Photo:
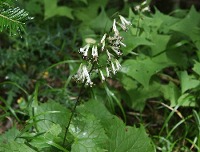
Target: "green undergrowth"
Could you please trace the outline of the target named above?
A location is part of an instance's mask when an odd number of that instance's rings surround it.
[[[0,152],[7,152],[33,152],[54,152],[58,151],[87,152],[100,152],[104,151],[115,152],[152,152],[156,151],[167,152],[179,152],[200,151],[200,120],[199,115],[200,83],[200,14],[194,6],[187,10],[178,9],[169,14],[164,14],[155,8],[153,13],[133,10],[137,3],[103,0],[73,0],[68,3],[61,0],[43,1],[35,0],[17,1],[11,5],[23,7],[34,19],[26,18],[26,27],[13,23],[15,28],[11,26],[11,20],[5,21],[6,12],[5,1],[1,1],[0,11],[4,8],[4,14],[0,12],[0,30],[5,32],[0,33],[0,127]],[[83,60],[78,53],[79,48],[89,41],[98,41],[112,26],[112,21],[118,14],[123,14],[132,24],[127,32],[122,32],[123,42],[127,46],[121,48],[123,56],[119,58],[122,68],[116,75],[103,82],[96,76],[94,80],[95,84],[93,87],[85,86],[81,94],[81,101],[73,112],[73,107],[79,94],[81,84],[77,84],[73,79],[79,65]],[[18,35],[12,36],[18,27],[23,30]],[[66,128],[70,120],[68,132],[65,137]],[[69,119],[74,111],[72,121]],[[8,23],[11,27],[3,27]],[[20,18],[12,18],[21,21]],[[10,5],[10,1],[6,1]]]

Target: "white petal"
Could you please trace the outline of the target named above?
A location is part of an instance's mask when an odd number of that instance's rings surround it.
[[[105,81],[105,78],[102,71],[100,69],[99,71],[101,76],[101,80],[104,81]]]
[[[107,34],[104,34],[101,40],[101,43],[105,42],[105,37],[106,39]]]
[[[116,74],[116,70],[114,65],[112,61],[111,63],[112,71],[114,75]]]
[[[111,53],[107,50],[106,49],[107,55],[109,60],[111,60]]]
[[[106,67],[107,78],[108,77],[110,76],[110,72],[108,67]]]
[[[116,26],[116,20],[114,18],[113,25],[113,30],[115,34],[115,35],[119,35],[119,32]]]
[[[131,25],[131,22],[126,20],[123,16],[119,15],[121,22],[124,26],[129,25]]]
[[[116,68],[118,71],[121,69],[121,65],[117,59],[115,60]]]

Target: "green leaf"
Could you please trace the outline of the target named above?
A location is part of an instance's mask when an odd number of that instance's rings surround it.
[[[0,148],[0,152],[37,152],[26,145],[22,143],[18,143],[14,141],[11,141],[13,142],[9,142],[8,144],[1,144]]]
[[[107,132],[109,139],[110,142],[109,143],[108,151],[117,152],[154,152],[154,149],[151,143],[151,141],[150,139],[145,132],[145,130],[142,126],[139,128],[134,127],[126,126],[116,117],[112,120],[112,124],[110,124],[110,128],[107,131]]]
[[[193,71],[196,72],[200,77],[200,62],[195,61],[194,68],[193,66]]]
[[[183,106],[191,106],[192,107],[197,106],[196,97],[193,95],[189,93],[184,93],[186,94],[181,95],[178,100],[176,104],[176,105]]]
[[[111,29],[112,23],[112,22],[108,17],[103,7],[102,8],[100,14],[90,22],[90,27],[96,31],[100,31],[102,32],[109,31],[110,27]]]
[[[108,146],[106,147],[107,151],[118,152],[129,152],[127,151],[134,152],[153,152],[154,150],[153,146],[151,145],[151,141],[150,139],[145,132],[145,130],[142,126],[139,128],[127,126],[117,117],[109,113],[105,106],[99,101],[93,100],[91,100],[85,104],[83,108],[88,112],[90,112],[96,116],[97,120],[100,119],[100,123],[101,123],[109,139],[106,144]]]
[[[179,78],[180,76],[181,87],[182,93],[183,93],[188,90],[192,89],[196,87],[200,84],[200,81],[195,79],[192,75],[188,75],[187,71],[182,71],[181,73],[180,71]]]
[[[63,128],[65,128],[69,120],[69,117],[71,113],[66,107],[56,102],[52,101],[41,104],[37,107],[35,112],[36,120],[38,121],[37,124],[37,129],[41,132],[49,130],[54,124],[58,124]]]
[[[75,19],[74,18],[72,14],[72,9],[66,6],[57,6],[57,0],[51,0],[51,2],[48,1],[50,0],[44,0],[45,12],[45,20],[47,19],[58,15],[59,16],[63,16],[67,17],[71,19]]]
[[[190,11],[189,12],[185,17],[185,18],[181,20],[169,28],[172,30],[180,32],[190,37],[190,38],[194,43],[199,50],[200,48],[200,41],[199,37],[200,33],[199,27],[200,19],[200,13],[196,11],[194,7],[191,7]],[[193,28],[188,28],[191,27]]]
[[[126,47],[122,47],[122,52],[123,50],[124,55],[126,55],[131,52],[136,48],[139,46],[143,45],[146,46],[150,46],[154,44],[148,40],[144,37],[143,36],[141,37],[137,37],[132,34],[130,33],[132,32],[123,32],[121,33],[123,38],[124,38],[123,43],[126,44]]]
[[[132,60],[130,59],[125,61],[122,65],[122,72],[133,78],[143,85],[144,87],[148,87],[149,86],[149,82],[152,76],[158,72],[165,67],[169,66],[168,65],[164,63],[158,63],[153,61],[149,58],[147,58],[143,60]]]
[[[85,112],[79,108],[79,110],[78,110],[81,115],[80,115],[75,118],[74,119],[70,126],[70,132],[74,137],[75,138],[73,143],[72,146],[72,152],[94,152],[92,151],[98,152],[102,152],[107,142],[107,137],[105,133],[105,131],[100,123],[100,121],[94,117],[94,115]]]
[[[177,101],[181,94],[180,90],[174,83],[170,82],[170,83],[166,85],[162,85],[160,89],[160,90],[162,93],[162,94],[166,100],[169,100],[171,105],[169,105],[173,107],[177,105]]]
[[[12,128],[8,130],[8,131],[1,135],[0,136],[0,144],[3,143],[1,144],[5,143],[3,144],[8,143],[15,140],[16,139],[16,141],[21,142],[23,142],[23,140],[18,138],[16,138],[20,133],[19,130],[16,129],[16,127],[12,127]]]
[[[152,51],[151,55],[153,56],[158,54],[164,51],[165,49],[166,51],[166,48],[171,36],[167,35],[161,35],[156,33],[158,32],[152,32],[151,35],[151,40],[154,45],[152,45],[150,46],[152,50],[150,51]]]
[[[48,130],[43,134],[39,136],[34,137],[32,141],[29,143],[33,146],[38,148],[38,150],[42,151],[43,148],[47,148],[52,146],[60,150],[67,152],[68,151],[63,148],[63,147],[56,143],[57,140],[62,141],[60,140],[62,139],[57,136],[61,133],[62,129],[59,124],[55,124],[51,126],[52,127],[48,129],[50,130]]]
[[[81,7],[83,6],[78,7],[75,9],[74,10],[74,15],[80,20],[84,22],[82,23],[88,25],[92,20],[98,16],[98,12],[99,8],[103,7],[104,9],[105,7],[108,2],[108,0],[100,0],[102,1],[97,0],[93,0],[91,1],[92,0],[88,1],[88,3],[87,7]]]

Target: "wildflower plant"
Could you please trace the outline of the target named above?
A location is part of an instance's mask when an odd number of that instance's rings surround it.
[[[121,68],[121,65],[118,59],[123,54],[121,50],[121,47],[126,47],[126,46],[123,42],[123,38],[120,34],[120,30],[126,31],[128,30],[131,23],[130,21],[126,20],[123,16],[119,15],[118,19],[114,19],[113,22],[112,26],[109,32],[104,34],[98,43],[95,42],[97,41],[87,41],[91,43],[88,43],[84,46],[80,48],[78,52],[82,55],[82,57],[85,61],[81,63],[76,74],[74,75],[74,79],[78,82],[82,83],[83,84],[80,90],[79,94],[73,107],[71,115],[67,126],[66,127],[63,143],[64,146],[65,144],[66,138],[68,130],[70,125],[76,108],[79,102],[83,89],[85,85],[89,85],[91,88],[94,84],[92,75],[96,73],[100,75],[101,80],[103,83],[106,79],[106,78],[116,74]],[[106,63],[105,63],[100,60],[106,58]]]
[[[113,20],[112,28],[111,28],[109,32],[104,34],[98,43],[88,43],[84,46],[80,48],[78,52],[82,55],[82,58],[86,61],[82,63],[81,63],[77,72],[74,76],[74,79],[78,82],[91,86],[95,85],[94,84],[92,80],[93,73],[98,73],[102,81],[102,82],[106,80],[106,78],[116,74],[121,68],[121,65],[118,59],[123,54],[121,50],[121,47],[126,47],[126,44],[122,43],[124,38],[120,35],[120,30],[127,31],[131,23],[130,21],[126,20],[123,16],[119,15],[118,18]],[[105,59],[106,57],[106,62],[102,62],[101,59]]]

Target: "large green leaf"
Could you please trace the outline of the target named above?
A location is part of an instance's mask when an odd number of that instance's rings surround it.
[[[63,129],[66,126],[69,120],[69,117],[71,113],[67,108],[60,104],[56,102],[52,101],[51,102],[47,102],[42,104],[37,107],[35,112],[36,120],[38,121],[37,125],[37,129],[42,132],[42,131],[46,131],[50,129],[52,125],[57,124],[59,124]]]
[[[199,27],[200,21],[200,13],[196,11],[194,7],[191,7],[190,12],[186,15],[184,19],[181,20],[169,28],[175,31],[181,32],[182,33],[190,37],[191,39],[199,50],[200,48],[200,41],[199,37],[200,33]],[[191,27],[193,28],[190,28]]]
[[[116,117],[113,118],[115,119],[109,120],[110,124],[110,128],[107,131],[107,132],[109,139],[110,142],[109,143],[108,151],[117,152],[154,152],[154,149],[151,143],[151,140],[150,140],[145,132],[145,130],[142,126],[139,128],[134,127],[126,126]]]
[[[166,67],[169,65],[165,63],[158,63],[154,62],[149,58],[147,58],[143,60],[126,60],[122,65],[122,72],[133,78],[143,85],[144,87],[148,87],[149,86],[149,82],[152,76],[158,72],[165,67]]]
[[[16,140],[16,138],[19,134],[20,133],[19,130],[16,129],[16,127],[14,127],[8,130],[8,131],[3,134],[0,135],[0,146],[2,142],[3,143],[8,143],[12,141]],[[24,140],[17,138],[18,143],[19,142],[22,142]]]
[[[145,132],[145,130],[142,126],[139,128],[127,126],[117,117],[110,114],[102,103],[98,101],[92,100],[91,100],[85,104],[84,107],[86,110],[92,113],[96,116],[97,119],[100,119],[100,121],[109,139],[106,144],[107,146],[107,151],[118,152],[129,152],[127,151],[134,152],[153,152],[154,150],[153,146],[151,145],[151,141],[150,139]]]
[[[44,0],[45,12],[45,19],[47,19],[53,17],[57,15],[61,16],[65,16],[71,19],[73,19],[74,18],[72,14],[72,9],[66,6],[57,6],[57,4],[58,0],[51,0],[51,2],[48,0]]]
[[[101,13],[95,18],[90,22],[90,27],[96,31],[105,32],[105,31],[109,31],[110,27],[111,29],[112,23],[112,22],[108,17],[103,7],[101,10]]]
[[[74,14],[79,20],[83,21],[83,23],[88,25],[92,20],[98,16],[98,12],[99,8],[103,7],[104,9],[107,4],[108,0],[100,0],[102,1],[96,0],[89,0],[88,3],[87,7],[78,7],[74,10]]]
[[[52,148],[52,146],[57,149],[67,152],[67,150],[65,149],[60,145],[62,140],[61,139],[61,138],[57,136],[61,133],[62,129],[59,124],[55,124],[50,127],[52,128],[48,128],[50,129],[45,132],[45,133],[38,136],[35,136],[31,142],[28,144],[30,144],[35,147],[39,150],[42,151],[45,147],[46,149],[48,148]],[[60,144],[56,143],[59,141],[60,141]]]
[[[79,116],[76,117],[70,126],[70,132],[74,137],[74,141],[72,145],[72,152],[91,152],[95,151],[96,152],[100,152],[104,151],[105,146],[107,142],[107,137],[104,129],[100,123],[100,121],[94,117],[95,116],[89,113],[86,113],[82,110],[78,112],[81,112]]]
[[[194,68],[193,66],[193,71],[196,72],[200,77],[200,62],[195,61]]]
[[[126,47],[122,47],[123,54],[126,55],[131,52],[136,48],[139,46],[150,46],[155,45],[151,42],[145,37],[144,36],[138,37],[132,34],[130,33],[132,32],[123,32],[121,33],[123,38],[124,38],[123,43],[126,44]]]
[[[9,144],[1,144],[0,148],[0,152],[36,152],[36,151],[26,145],[22,143],[18,143],[14,141],[11,142],[7,143]]]

